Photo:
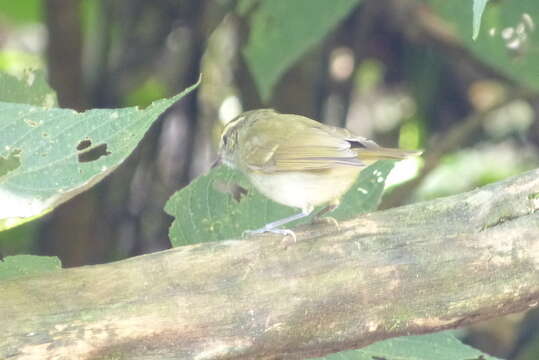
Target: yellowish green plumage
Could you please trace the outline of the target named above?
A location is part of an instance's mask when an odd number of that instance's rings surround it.
[[[341,197],[350,189],[362,169],[378,160],[385,159],[400,159],[419,154],[419,152],[385,148],[379,146],[371,140],[356,135],[346,129],[325,125],[305,117],[291,114],[280,114],[270,109],[260,109],[243,113],[227,124],[221,137],[219,156],[224,163],[243,172],[260,192],[272,200],[287,206],[300,208],[302,212],[289,221],[306,216],[318,205],[327,204],[333,208],[337,206]],[[256,232],[271,231],[287,222],[288,218],[267,225]],[[290,233],[289,229],[277,232]]]

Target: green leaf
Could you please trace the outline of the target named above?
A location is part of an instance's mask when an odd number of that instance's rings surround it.
[[[80,113],[70,109],[49,108],[24,104],[0,102],[0,205],[0,230],[14,226],[31,217],[37,216],[64,202],[94,185],[120,165],[135,148],[153,122],[169,107],[197,87],[197,83],[174,97],[157,101],[143,110],[134,107],[119,109],[95,109]]]
[[[472,14],[469,10],[469,0],[427,0],[434,10],[448,23],[448,27],[461,42],[466,47],[479,59],[500,73],[534,90],[539,90],[539,77],[537,72],[539,55],[539,27],[537,15],[539,14],[539,2],[535,0],[503,1],[490,2],[483,12],[480,31],[484,34],[479,41],[475,41],[470,37],[469,24],[473,21]]]
[[[481,23],[481,19],[488,0],[474,0],[473,5],[473,40],[476,40],[479,33]]]
[[[238,172],[222,166],[213,170],[209,174],[198,178],[185,188],[177,192],[170,198],[165,207],[166,212],[176,218],[168,232],[173,246],[178,246],[203,242],[236,238],[240,237],[245,230],[257,229],[268,223],[293,214],[300,210],[280,205],[266,198],[255,190],[244,176]],[[393,161],[380,161],[361,172],[356,183],[343,198],[340,207],[330,215],[339,220],[348,218],[360,213],[374,210],[378,206],[383,189],[385,179],[393,166]]]
[[[318,359],[329,360],[371,360],[375,359],[394,360],[496,360],[496,358],[485,354],[480,351],[462,343],[449,332],[440,332],[431,334],[416,336],[399,337],[375,343],[361,349],[337,353]]]
[[[46,81],[43,71],[39,70],[37,71],[25,71],[20,78],[4,73],[0,73],[0,101],[5,102],[22,103],[49,108],[57,106],[57,100],[56,93],[51,89]]]
[[[16,256],[8,256],[0,262],[0,281],[25,276],[44,273],[45,272],[56,271],[61,269],[61,264],[59,259],[55,257],[24,255],[18,255]]]
[[[314,45],[319,42],[358,4],[360,0],[335,0],[331,1],[323,0],[264,0],[259,2],[249,18],[250,30],[249,39],[243,51],[245,58],[263,101],[267,101],[270,97],[274,86],[284,72],[304,53]]]

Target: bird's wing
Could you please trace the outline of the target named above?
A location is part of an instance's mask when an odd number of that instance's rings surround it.
[[[289,119],[286,115],[278,120],[274,118],[269,121],[259,121],[252,126],[244,144],[246,154],[247,166],[252,170],[264,172],[298,171],[330,169],[339,166],[349,166],[362,167],[366,165],[358,158],[353,148],[353,143],[346,138],[351,138],[351,134],[346,130],[322,125],[310,119],[291,114]]]

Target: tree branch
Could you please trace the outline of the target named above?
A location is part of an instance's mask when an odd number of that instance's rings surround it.
[[[536,306],[539,300],[539,173],[538,169],[514,178],[459,195],[360,216],[341,223],[340,230],[329,224],[298,228],[298,241],[285,243],[279,236],[267,235],[243,241],[233,240],[182,247],[109,264],[69,269],[37,276],[7,280],[0,283],[0,314],[3,330],[0,340],[0,358],[98,358],[123,356],[131,359],[148,358],[247,359],[304,358],[363,346],[382,339],[408,334],[418,334],[456,327]]]

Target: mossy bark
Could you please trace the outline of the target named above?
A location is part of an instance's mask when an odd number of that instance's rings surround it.
[[[182,247],[108,264],[68,269],[52,273],[0,282],[0,316],[2,327],[0,358],[40,359],[193,358],[201,359],[304,358],[363,346],[378,340],[408,334],[418,334],[456,327],[536,306],[539,298],[539,169],[511,179],[455,196],[364,215],[341,223],[339,229],[327,224],[298,228],[296,243],[271,235],[245,240],[233,240]]]

